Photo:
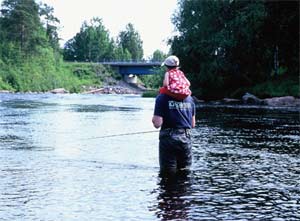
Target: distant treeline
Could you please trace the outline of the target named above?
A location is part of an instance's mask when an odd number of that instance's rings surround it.
[[[299,96],[299,1],[235,0],[178,0],[178,8],[172,19],[178,34],[168,40],[171,47],[170,53],[178,56],[181,61],[181,68],[187,75],[191,82],[193,94],[203,99],[214,99],[226,96],[231,97],[239,97],[246,92],[251,92],[261,97],[290,95]],[[81,86],[93,84],[101,85],[101,77],[99,73],[108,73],[104,67],[90,67],[64,62],[96,62],[102,60],[120,60],[143,59],[143,43],[138,32],[131,23],[127,24],[124,31],[120,32],[116,39],[110,37],[109,32],[102,23],[102,19],[97,17],[83,23],[78,33],[61,48],[58,35],[59,21],[54,15],[54,9],[45,4],[38,4],[33,0],[3,0],[0,10],[0,89],[5,89],[19,91],[45,91],[53,88],[64,87],[73,91],[79,91]],[[142,77],[142,81],[149,87],[158,88],[162,83],[163,69],[160,75]],[[157,49],[150,59],[161,60],[167,56]]]

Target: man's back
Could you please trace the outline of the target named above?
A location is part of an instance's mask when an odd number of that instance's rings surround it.
[[[172,173],[180,170],[189,168],[192,162],[191,142],[191,138],[190,129],[195,126],[195,105],[192,97],[189,96],[183,100],[179,101],[165,94],[161,94],[157,96],[155,105],[154,114],[152,121],[155,127],[157,128],[161,127],[159,138],[159,161],[161,172],[170,172]]]
[[[195,116],[195,105],[192,97],[188,96],[188,97],[181,101],[176,100],[173,98],[165,94],[159,94],[156,99],[154,114],[156,116],[162,117],[163,121],[161,127],[162,130],[168,128],[182,128],[189,129],[193,127],[193,116]]]

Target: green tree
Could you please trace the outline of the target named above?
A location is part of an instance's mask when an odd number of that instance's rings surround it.
[[[216,1],[204,0],[200,1],[196,0],[179,0],[179,11],[174,15],[173,22],[177,29],[179,34],[170,41],[172,53],[177,55],[181,60],[183,69],[187,72],[188,76],[192,82],[192,87],[194,94],[210,99],[233,95],[257,84],[267,81],[272,80],[272,74],[274,71],[275,56],[277,59],[281,73],[286,72],[286,77],[299,74],[299,1],[255,1],[247,0],[243,1],[233,0]]]
[[[299,1],[265,1],[265,5],[267,16],[263,28],[261,36],[262,36],[262,41],[261,46],[264,46],[266,53],[269,57],[268,61],[268,68],[272,70],[271,75],[274,75],[274,77],[281,77],[277,75],[285,74],[290,75],[297,77],[299,76]]]
[[[4,0],[2,4],[1,12],[2,18],[2,28],[5,29],[7,41],[8,40],[15,43],[19,48],[22,53],[26,54],[30,54],[37,53],[39,47],[44,47],[47,43],[46,36],[40,21],[39,12],[39,7],[34,0]]]
[[[118,46],[115,46],[114,50],[113,59],[116,60],[131,60],[132,58],[131,53],[127,50],[129,49],[125,49],[120,46],[116,45]]]
[[[64,57],[66,60],[77,61],[97,61],[113,57],[113,43],[109,36],[109,32],[105,28],[100,18],[93,18],[90,23],[84,22],[81,28],[79,33],[77,33],[75,37],[71,39],[65,44],[64,51]]]
[[[58,26],[60,22],[58,18],[54,16],[54,11],[53,7],[49,6],[46,4],[40,4],[39,7],[39,15],[42,20],[43,20],[43,24],[46,31],[47,35],[49,39],[50,45],[51,45],[53,49],[58,50],[60,49],[59,43],[58,30],[59,27]]]
[[[172,53],[177,55],[180,59],[182,68],[187,74],[192,84],[193,93],[197,95],[209,96],[213,97],[217,96],[219,90],[221,91],[224,84],[224,78],[222,74],[217,74],[218,67],[216,51],[224,51],[223,47],[218,41],[221,37],[217,38],[217,34],[222,30],[224,20],[220,13],[220,9],[225,7],[228,2],[224,1],[199,1],[195,0],[187,1],[181,0],[179,3],[179,12],[173,16],[173,22],[180,33],[171,40],[171,49]],[[218,56],[223,56],[219,52]]]
[[[156,61],[163,61],[167,56],[167,55],[163,53],[163,52],[159,50],[155,50],[153,53],[152,58],[151,56],[151,60]]]
[[[130,51],[131,57],[131,58],[135,60],[139,60],[143,58],[143,43],[138,32],[135,30],[133,24],[129,23],[126,27],[126,30],[119,33],[118,39],[118,43],[119,47],[123,48],[123,50],[128,50],[129,53]]]
[[[0,62],[1,64],[1,60],[3,57],[3,48],[6,43],[7,42],[3,42],[6,40],[5,36],[6,34],[4,30],[3,23],[2,25],[3,21],[3,17],[2,19],[1,15],[0,13]]]

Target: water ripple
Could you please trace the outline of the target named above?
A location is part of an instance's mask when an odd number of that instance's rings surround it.
[[[49,95],[16,95],[1,95],[0,116],[0,219],[5,221],[18,220],[176,220],[235,220],[273,220],[300,220],[300,160],[299,156],[300,126],[299,112],[291,109],[225,106],[199,106],[197,112],[197,127],[192,131],[193,143],[193,164],[191,170],[171,177],[160,175],[158,165],[158,134],[154,133],[92,140],[87,138],[113,134],[122,134],[134,131],[152,131],[151,119],[153,112],[154,100],[125,96]]]

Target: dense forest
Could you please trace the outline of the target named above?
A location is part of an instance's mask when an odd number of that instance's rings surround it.
[[[173,16],[172,20],[178,34],[169,38],[170,53],[178,56],[181,61],[181,68],[191,81],[193,94],[200,98],[207,99],[216,99],[224,97],[239,97],[246,92],[251,92],[261,97],[290,95],[299,96],[299,1],[237,0],[179,0],[177,9]],[[63,87],[74,92],[79,92],[84,85],[101,86],[103,80],[106,75],[111,75],[111,71],[105,67],[92,63],[104,60],[137,60],[144,59],[143,42],[138,32],[130,22],[124,30],[120,32],[116,39],[111,38],[108,31],[102,23],[101,15],[88,21],[84,21],[78,33],[72,38],[67,41],[62,49],[59,43],[58,31],[60,27],[59,21],[54,15],[54,9],[46,4],[39,4],[32,0],[3,0],[0,10],[0,90],[21,91],[46,91],[54,88]],[[161,86],[163,70],[158,70],[160,74],[141,78],[144,84],[155,89]],[[151,59],[160,60],[167,56],[158,49],[153,52]]]
[[[214,1],[206,0],[180,0],[178,12],[173,18],[173,22],[179,33],[171,41],[171,50],[181,58],[183,68],[191,80],[194,93],[208,99],[220,98],[225,96],[234,97],[239,97],[247,91],[263,97],[289,95],[299,96],[299,1],[274,1],[252,0],[248,1],[228,0],[218,0]]]

